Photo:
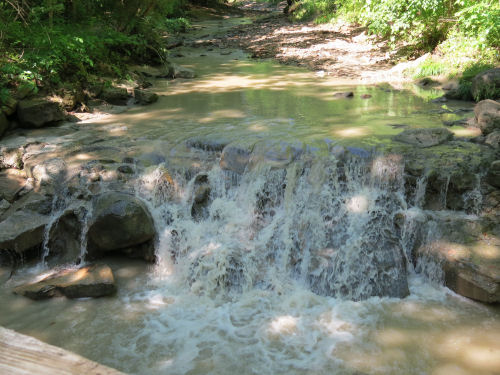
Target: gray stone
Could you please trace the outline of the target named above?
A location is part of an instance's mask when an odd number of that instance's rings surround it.
[[[0,216],[11,207],[10,203],[4,199],[3,199],[1,200],[0,201]]]
[[[405,130],[399,134],[394,137],[395,140],[401,142],[406,143],[423,148],[435,146],[447,142],[453,138],[453,133],[447,129],[443,128],[420,128],[418,129],[409,129]]]
[[[116,292],[116,288],[112,271],[107,265],[91,265],[76,269],[65,269],[49,276],[38,282],[19,286],[14,289],[14,293],[36,300],[46,299],[51,297],[64,296],[71,298],[101,297],[111,295]]]
[[[21,127],[30,128],[37,128],[52,124],[65,119],[65,114],[59,103],[44,99],[34,99],[30,100],[24,100],[18,103],[17,114]]]
[[[100,92],[98,97],[103,100],[111,104],[116,105],[126,105],[129,99],[129,95],[127,89],[118,87],[107,87]]]
[[[479,127],[482,130],[483,134],[488,134],[500,129],[500,103],[492,100],[483,100],[476,105],[474,109],[475,118],[475,126]]]
[[[484,141],[484,143],[496,149],[500,148],[500,129],[489,134]]]
[[[34,160],[33,164],[31,160],[27,160],[25,164],[25,169],[27,173],[28,177],[31,177],[42,184],[52,184],[58,181],[60,182],[66,179],[67,175],[67,167],[65,162],[61,159],[57,158],[52,158],[39,163]]]
[[[473,80],[472,79],[471,91],[473,98],[477,101],[485,99],[500,99],[500,68],[495,68],[483,72],[475,76]]]
[[[81,242],[82,222],[79,217],[77,211],[69,210],[63,213],[52,226],[49,233],[49,239],[48,244],[49,252],[46,260],[51,264],[74,264],[79,258],[81,254]]]
[[[31,211],[18,211],[11,215],[5,220],[0,223],[0,252],[7,251],[14,251],[19,257],[24,257],[24,253],[42,245],[45,226],[49,223],[50,219],[48,216],[41,215]]]
[[[143,202],[131,195],[123,193],[113,192],[109,192],[96,197],[93,203],[93,216],[90,223],[88,232],[89,248],[93,253],[104,252],[128,248],[140,245],[153,239],[155,232],[155,228],[152,218]]]
[[[500,160],[496,160],[491,164],[490,168],[486,177],[486,181],[491,185],[495,187],[500,188]]]
[[[134,95],[137,103],[144,105],[146,105],[154,103],[158,101],[159,97],[157,94],[149,91],[139,89],[135,89],[134,91]]]
[[[26,183],[26,179],[22,176],[16,174],[12,174],[8,172],[0,173],[0,199],[4,199],[12,203],[17,197],[19,193]]]

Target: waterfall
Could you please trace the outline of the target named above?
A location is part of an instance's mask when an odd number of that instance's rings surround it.
[[[298,283],[318,294],[358,300],[374,296],[404,297],[408,294],[407,277],[407,256],[398,238],[394,220],[396,213],[406,209],[402,160],[394,156],[377,156],[365,158],[347,154],[340,157],[335,155],[306,157],[291,163],[285,168],[275,169],[263,163],[240,175],[215,166],[209,171],[182,179],[183,173],[176,174],[177,185],[165,196],[166,187],[161,184],[171,184],[162,177],[166,170],[162,165],[143,177],[137,194],[148,201],[160,233],[157,243],[157,278],[161,279],[173,273],[181,284],[187,285],[193,293],[211,295],[229,295],[258,288],[266,290],[285,290],[288,286]]]

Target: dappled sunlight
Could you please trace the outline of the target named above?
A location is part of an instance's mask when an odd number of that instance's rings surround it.
[[[365,136],[371,133],[371,130],[367,127],[348,127],[350,128],[346,128],[338,130],[334,130],[332,131],[332,135],[336,136],[340,136],[346,138],[353,138]]]
[[[500,247],[498,246],[485,244],[483,243],[479,243],[475,245],[474,244],[473,249],[475,254],[483,258],[491,260],[500,260]]]
[[[494,329],[479,331],[473,328],[463,327],[456,327],[452,331],[444,333],[437,338],[433,345],[435,350],[438,355],[449,360],[454,360],[473,371],[489,371],[493,373],[500,373],[500,327],[497,325]]]
[[[253,124],[249,126],[248,129],[254,132],[262,132],[267,131],[269,130],[268,126],[267,126],[263,124]]]
[[[470,127],[466,128],[453,128],[449,129],[454,133],[455,136],[460,137],[476,137],[481,135],[482,133],[480,128]]]

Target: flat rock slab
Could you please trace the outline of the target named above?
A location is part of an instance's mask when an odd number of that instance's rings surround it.
[[[79,374],[94,375],[123,375],[123,373],[109,367],[96,363],[78,355],[60,348],[47,344],[32,337],[18,333],[12,330],[0,327],[0,373],[12,375],[75,375]]]
[[[91,265],[76,269],[67,269],[56,273],[38,282],[19,286],[14,289],[14,293],[36,300],[44,299],[59,296],[65,296],[69,298],[99,297],[114,294],[116,291],[113,274],[108,265]]]
[[[5,174],[7,173],[0,173],[0,198],[12,203],[15,199],[18,192],[22,189],[26,182],[26,179],[20,176]]]
[[[444,279],[445,285],[460,295],[485,303],[500,303],[500,239],[493,236],[483,235],[484,237],[470,244],[462,244],[457,242],[445,241],[438,241],[423,250],[423,252],[438,260],[444,273]]]

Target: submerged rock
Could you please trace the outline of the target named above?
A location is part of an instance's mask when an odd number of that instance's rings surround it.
[[[111,87],[107,88],[104,88],[98,97],[108,103],[115,105],[126,105],[129,99],[129,95],[127,89],[119,87]]]
[[[247,167],[248,163],[250,162],[251,154],[253,148],[253,144],[251,145],[240,144],[236,142],[228,145],[224,148],[221,156],[220,163],[220,167],[225,170],[229,170],[239,174],[243,173]]]
[[[196,77],[195,72],[191,69],[172,63],[168,63],[165,67],[160,73],[156,75],[156,78],[171,78],[169,79],[182,78],[191,79]]]
[[[65,119],[65,113],[59,103],[45,99],[33,99],[31,100],[24,100],[20,102],[17,107],[17,114],[21,127],[32,128],[37,128],[52,124]]]
[[[132,195],[116,192],[109,192],[96,197],[93,203],[93,216],[90,223],[88,233],[88,249],[91,256],[115,250],[126,250],[151,241],[155,235],[155,227],[151,216],[144,203]],[[151,254],[147,253],[143,254],[144,259],[150,260]]]
[[[472,95],[476,100],[487,99],[500,99],[500,68],[495,68],[483,72],[475,76],[472,81],[471,90]]]
[[[475,118],[475,126],[479,127],[484,134],[488,134],[500,129],[500,103],[492,100],[483,100],[476,105],[474,109]]]
[[[113,274],[109,266],[105,265],[92,265],[76,269],[66,269],[49,276],[38,282],[22,285],[14,289],[14,293],[20,295],[36,300],[46,299],[54,297],[65,296],[69,298],[75,298],[98,297],[107,296],[115,293],[116,289]]]
[[[405,130],[399,134],[394,137],[395,140],[401,142],[406,143],[423,148],[435,146],[447,142],[453,138],[453,133],[447,129],[443,128],[420,128],[418,129],[409,129]]]
[[[138,89],[134,89],[134,95],[137,103],[141,104],[142,105],[146,105],[154,103],[158,101],[159,97],[156,93],[144,90]]]
[[[347,92],[337,92],[333,94],[333,97],[339,99],[343,99],[352,98],[354,97],[354,93],[351,91]]]

